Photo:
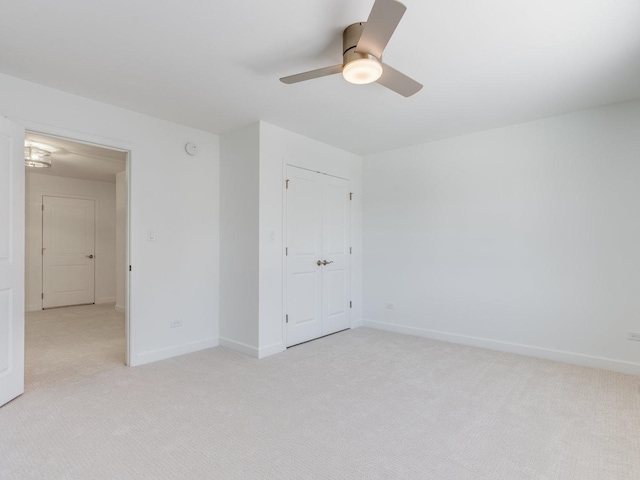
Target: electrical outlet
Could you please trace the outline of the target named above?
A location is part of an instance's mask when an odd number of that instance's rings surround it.
[[[182,320],[171,320],[169,324],[170,328],[174,328],[181,327],[182,325]]]
[[[636,341],[640,341],[640,332],[636,332],[630,331],[628,333],[628,340]]]
[[[393,303],[386,303],[386,309],[393,310],[395,307]]]

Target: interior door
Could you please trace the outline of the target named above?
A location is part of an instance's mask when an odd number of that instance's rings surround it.
[[[286,292],[287,304],[287,347],[350,327],[350,235],[349,184],[347,180],[295,167],[287,166],[287,173],[287,278]]]
[[[287,260],[287,347],[318,337],[322,335],[322,269],[317,264],[322,254],[322,214],[321,210],[322,178],[317,173],[293,167],[287,167],[288,184],[287,191]]]
[[[344,179],[325,175],[323,180],[322,199],[322,259],[328,263],[322,267],[322,299],[323,323],[322,334],[327,335],[350,327],[350,229],[349,182]]]
[[[0,407],[24,392],[24,232],[25,205],[24,176],[24,129],[0,116]]]
[[[94,239],[95,205],[93,200],[50,196],[43,196],[43,309],[50,308],[94,303],[94,272],[95,268]]]

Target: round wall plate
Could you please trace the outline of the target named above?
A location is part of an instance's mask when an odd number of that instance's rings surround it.
[[[188,154],[192,156],[194,156],[197,154],[198,150],[198,149],[197,145],[191,142],[189,142],[185,145],[185,149]]]

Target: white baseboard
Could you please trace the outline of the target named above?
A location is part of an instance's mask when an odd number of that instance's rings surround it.
[[[219,341],[218,337],[211,337],[211,338],[156,350],[141,353],[137,355],[133,355],[129,365],[133,366],[137,366],[186,354],[218,346],[219,345]]]
[[[364,320],[364,326],[376,329],[417,336],[454,343],[500,351],[562,362],[577,365],[614,371],[629,374],[640,375],[640,364],[626,361],[540,347],[494,340],[445,332],[370,320]]]
[[[40,305],[25,305],[25,312],[29,312],[38,311],[42,310],[42,306]]]
[[[364,321],[361,319],[357,320],[352,320],[351,328],[358,328],[364,326]]]
[[[95,304],[99,304],[116,303],[116,297],[104,297],[102,298],[98,298],[95,302]]]
[[[260,358],[260,353],[258,348],[251,346],[247,344],[226,338],[220,336],[219,341],[219,345],[255,358]]]
[[[287,349],[286,348],[284,342],[279,342],[274,344],[259,348],[258,357],[261,359],[278,353],[280,353]]]
[[[116,304],[115,307],[115,311],[121,313],[125,313],[126,310],[124,306],[121,306]]]

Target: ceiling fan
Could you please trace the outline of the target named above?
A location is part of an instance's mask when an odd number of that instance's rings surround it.
[[[376,0],[367,21],[352,24],[343,31],[343,63],[336,65],[285,77],[279,79],[286,84],[291,84],[338,73],[342,73],[345,80],[357,84],[364,84],[376,82],[406,97],[413,95],[421,89],[423,85],[382,62],[382,53],[405,12],[407,8],[401,3],[394,0]]]

